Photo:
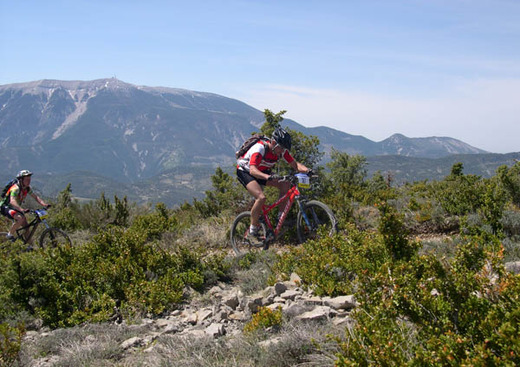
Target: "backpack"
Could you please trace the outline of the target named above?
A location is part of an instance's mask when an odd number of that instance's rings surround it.
[[[261,134],[254,134],[245,141],[241,146],[238,151],[236,151],[235,155],[238,160],[241,156],[242,156],[255,144],[259,141],[261,140],[265,141],[269,141],[269,138]]]
[[[5,198],[8,191],[11,187],[12,186],[18,182],[17,178],[10,180],[4,187],[2,191],[1,196],[2,199]]]

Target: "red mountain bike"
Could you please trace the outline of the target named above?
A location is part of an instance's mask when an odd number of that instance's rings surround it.
[[[254,243],[246,238],[249,230],[251,213],[250,211],[240,213],[235,219],[231,227],[231,231],[230,238],[232,247],[237,255],[256,249],[268,249],[269,245],[278,238],[282,233],[282,227],[287,216],[295,200],[298,208],[296,226],[298,241],[302,243],[309,239],[313,239],[318,237],[321,232],[331,236],[337,231],[337,221],[331,209],[325,204],[316,200],[306,200],[299,189],[310,188],[309,177],[305,174],[296,174],[294,175],[285,176],[281,179],[290,181],[292,185],[286,194],[271,205],[264,205],[262,208],[262,214],[260,220],[260,237],[262,241],[258,243]],[[280,205],[286,199],[288,199],[286,205],[278,222],[275,227],[269,217],[269,213],[276,207]]]

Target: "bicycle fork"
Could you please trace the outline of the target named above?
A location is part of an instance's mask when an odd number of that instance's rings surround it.
[[[311,222],[308,217],[307,214],[304,209],[305,203],[305,201],[303,200],[298,200],[297,199],[300,212],[306,225],[309,230],[313,230]],[[318,219],[313,209],[312,212],[314,223],[318,223]]]

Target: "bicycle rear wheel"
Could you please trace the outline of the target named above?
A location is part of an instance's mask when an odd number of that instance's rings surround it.
[[[56,247],[60,247],[71,246],[71,241],[69,237],[65,232],[60,229],[56,228],[47,228],[42,233],[39,240],[39,244],[41,248]]]
[[[249,211],[240,213],[235,219],[231,227],[231,231],[230,235],[231,245],[237,256],[242,255],[247,252],[253,251],[260,250],[264,249],[265,245],[264,243],[253,243],[246,237],[249,231],[251,220],[251,214]],[[260,233],[260,237],[265,239],[267,233],[265,224],[261,222]]]
[[[311,200],[303,205],[303,211],[298,212],[297,223],[297,233],[299,242],[302,243],[310,239],[317,239],[320,233],[324,233],[329,236],[332,236],[337,230],[337,221],[331,209],[325,204],[319,201]],[[322,227],[324,232],[319,232]],[[308,224],[305,219],[306,217],[308,221]]]

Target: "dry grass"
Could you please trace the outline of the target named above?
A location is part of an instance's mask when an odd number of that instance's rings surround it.
[[[125,352],[121,347],[122,342],[134,336],[138,336],[150,331],[150,325],[137,326],[106,324],[87,324],[89,325],[50,331],[36,336],[28,335],[23,343],[20,355],[20,366],[27,366],[51,365],[56,366],[117,366],[119,360],[123,358]]]
[[[51,366],[55,367],[76,366],[126,367],[143,366],[214,367],[250,367],[295,366],[319,367],[333,366],[338,345],[328,339],[327,335],[344,336],[344,328],[336,326],[331,323],[304,323],[286,319],[281,329],[245,335],[239,332],[219,338],[186,336],[175,334],[155,334],[153,324],[133,325],[95,324],[65,329],[59,329],[38,335],[29,335],[24,342],[20,356],[19,366]],[[135,336],[148,337],[148,344],[124,350],[121,345],[126,340]]]
[[[422,248],[419,250],[420,254],[433,254],[439,257],[443,257],[450,258],[454,255],[456,247],[453,236],[441,235],[422,235],[417,237],[414,239],[420,241]]]
[[[158,338],[152,348],[147,351],[130,355],[120,362],[119,366],[166,366],[189,367],[254,367],[316,366],[325,367],[334,365],[334,354],[337,350],[336,344],[327,341],[327,334],[343,335],[342,329],[329,324],[306,324],[289,322],[277,333],[266,332],[246,336],[242,334],[224,337],[216,340],[210,337],[195,338],[175,335],[163,335]],[[318,342],[322,348],[316,347]]]
[[[174,242],[178,244],[190,244],[191,249],[200,247],[207,249],[221,250],[226,248],[230,249],[229,236],[229,230],[233,219],[226,216],[221,217],[214,217],[202,220],[198,224],[191,227],[179,234],[169,236],[165,234],[162,241],[166,247],[172,246]]]
[[[92,238],[96,233],[91,230],[78,230],[71,233],[68,233],[69,236],[74,247],[85,243],[91,240]]]

